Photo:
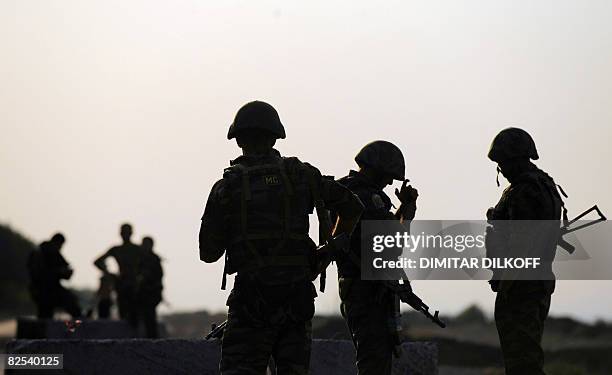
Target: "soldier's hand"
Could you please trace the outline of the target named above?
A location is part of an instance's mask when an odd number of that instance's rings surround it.
[[[395,188],[395,194],[401,203],[399,214],[403,219],[408,220],[414,219],[416,212],[417,207],[416,203],[418,196],[418,191],[410,185],[408,185],[409,180],[405,179],[400,189]]]
[[[317,254],[325,259],[334,260],[337,258],[338,254],[346,252],[350,244],[350,239],[349,235],[345,233],[340,234],[335,236],[326,241],[325,243],[317,248]]]
[[[402,204],[407,204],[412,203],[417,201],[418,195],[418,190],[414,188],[410,185],[408,185],[409,179],[405,179],[402,184],[401,189],[395,189],[395,194]]]
[[[413,220],[416,214],[417,207],[416,205],[416,201],[412,201],[412,202],[406,204],[402,203],[400,207],[400,213],[404,220]]]
[[[346,252],[350,244],[350,239],[349,235],[345,233],[340,234],[335,236],[328,240],[322,245],[317,248],[315,253],[316,257],[315,268],[315,272],[318,274],[324,271],[331,262],[337,258],[338,254]]]

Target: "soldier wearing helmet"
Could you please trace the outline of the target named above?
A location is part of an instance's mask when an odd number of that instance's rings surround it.
[[[352,238],[348,254],[339,254],[336,259],[339,277],[339,289],[341,300],[341,311],[347,322],[357,353],[357,366],[359,374],[390,374],[394,349],[398,342],[398,337],[390,332],[389,322],[393,317],[396,296],[381,283],[376,281],[361,280],[361,227],[359,224]],[[350,171],[349,175],[337,181],[359,196],[365,207],[361,220],[390,220],[406,224],[414,218],[416,210],[417,190],[408,185],[405,179],[405,167],[404,158],[399,148],[390,142],[379,140],[365,145],[356,156],[355,160],[359,167],[359,171]],[[395,213],[391,212],[392,202],[382,189],[392,184],[394,180],[404,181],[400,190],[396,189],[395,193],[401,203]]]
[[[494,275],[490,282],[492,290],[497,293],[495,305],[495,319],[501,345],[507,375],[528,374],[543,374],[543,352],[541,345],[544,322],[548,314],[552,294],[555,288],[555,281],[552,266],[558,239],[561,215],[566,211],[554,180],[530,161],[539,159],[534,140],[526,131],[518,128],[508,128],[501,131],[493,140],[488,155],[490,159],[498,164],[498,170],[511,184],[506,188],[496,206],[488,210],[487,217],[492,226],[487,229],[486,243],[487,257],[520,257],[526,254],[539,254],[546,263],[545,269],[539,280],[526,280],[508,276],[506,271],[493,269]],[[512,223],[507,221],[519,221]]]
[[[222,355],[220,367],[222,374],[264,373],[271,357],[279,374],[307,374],[309,369],[311,338],[311,320],[314,314],[314,298],[316,294],[312,281],[317,273],[316,245],[309,237],[309,215],[314,209],[327,208],[340,213],[332,234],[352,233],[363,207],[357,196],[331,178],[323,177],[316,168],[293,157],[283,157],[273,147],[277,139],[285,138],[285,131],[277,112],[271,105],[260,101],[246,103],[238,112],[228,132],[228,139],[234,139],[243,152],[224,170],[223,177],[212,188],[203,214],[199,237],[200,259],[208,263],[215,262],[225,255],[225,266],[222,284],[224,290],[226,274],[235,274],[234,287],[228,299],[228,318],[222,340]]]

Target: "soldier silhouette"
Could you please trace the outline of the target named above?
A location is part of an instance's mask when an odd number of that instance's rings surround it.
[[[143,252],[141,247],[131,242],[132,230],[132,226],[128,223],[121,225],[120,234],[123,241],[121,245],[115,246],[111,248],[94,262],[95,266],[97,267],[106,275],[110,274],[106,264],[106,259],[110,257],[115,259],[119,268],[119,273],[116,277],[115,287],[117,294],[117,299],[120,318],[128,321],[132,326],[136,327],[138,321],[136,292],[138,281],[139,268]]]
[[[394,326],[390,329],[390,323],[394,318],[397,297],[380,281],[361,279],[361,237],[366,236],[358,225],[351,240],[349,252],[337,254],[337,261],[342,314],[348,325],[356,351],[358,373],[362,375],[371,374],[391,374],[393,353],[400,340]],[[408,230],[410,221],[415,217],[418,191],[405,181],[405,162],[401,150],[391,142],[379,140],[366,144],[354,158],[360,168],[358,172],[353,170],[347,175],[337,181],[349,189],[360,198],[365,207],[361,220],[380,220],[391,221],[398,226],[398,230]],[[391,210],[392,204],[390,199],[383,190],[386,186],[393,184],[393,180],[403,181],[402,187],[395,193],[401,204],[394,214]],[[392,254],[396,259],[399,254]]]
[[[64,287],[61,283],[62,279],[70,279],[73,273],[72,269],[61,253],[61,249],[65,241],[65,237],[61,233],[57,233],[49,240],[41,243],[38,250],[31,253],[28,262],[28,266],[30,277],[30,289],[31,295],[37,307],[37,314],[39,319],[51,319],[56,308],[62,309],[69,313],[73,318],[81,316],[81,310],[75,295]]]
[[[495,225],[487,230],[486,245],[488,257],[515,257],[534,252],[550,260],[543,278],[539,280],[514,279],[514,277],[504,277],[504,271],[495,270],[493,278],[490,282],[492,290],[497,293],[495,304],[495,320],[503,353],[506,375],[543,375],[544,354],[541,345],[545,319],[548,315],[552,294],[555,288],[555,281],[551,265],[554,258],[559,236],[560,221],[564,205],[554,180],[530,161],[539,159],[534,141],[526,131],[518,128],[508,128],[503,130],[494,138],[487,157],[498,164],[497,170],[510,182],[510,186],[505,189],[497,205],[487,211],[487,218]]]
[[[207,201],[200,228],[200,259],[208,263],[215,262],[225,254],[226,266],[224,273],[237,273],[232,291],[227,302],[229,308],[227,324],[223,334],[220,370],[222,374],[264,374],[271,357],[279,374],[307,374],[309,369],[311,340],[311,322],[314,312],[314,299],[316,292],[312,281],[319,271],[315,245],[308,235],[309,223],[308,216],[316,206],[325,206],[338,212],[339,218],[333,235],[350,234],[357,223],[362,207],[358,198],[331,178],[324,178],[316,168],[293,157],[283,157],[273,147],[277,139],[285,138],[285,130],[275,109],[267,103],[256,101],[245,105],[238,111],[228,133],[228,139],[235,138],[243,153],[224,172],[223,178],[214,185]]]
[[[159,337],[156,314],[156,307],[162,300],[162,294],[163,286],[162,282],[163,274],[163,270],[160,257],[154,253],[153,248],[154,242],[152,238],[147,236],[143,238],[141,245],[143,252],[139,268],[139,275],[137,276],[136,299],[136,304],[138,320],[144,323],[146,337],[151,338],[155,338]]]

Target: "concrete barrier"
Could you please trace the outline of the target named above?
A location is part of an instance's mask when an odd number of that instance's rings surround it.
[[[146,374],[162,374],[166,375],[181,374],[218,374],[218,365],[220,357],[220,347],[217,341],[174,339],[151,340],[143,339],[131,339],[127,340],[13,340],[7,344],[6,353],[24,354],[29,353],[63,354],[64,371],[46,372],[37,369],[36,374],[85,374],[92,375],[115,374],[119,375]],[[354,348],[350,341],[338,340],[314,340],[311,361],[311,375],[351,375],[356,373]],[[435,344],[423,342],[403,343],[401,358],[394,360],[394,374],[409,375],[437,375],[437,348]],[[18,371],[7,371],[7,374],[22,374]]]
[[[91,320],[83,319],[81,323],[72,331],[66,322],[59,320],[24,318],[19,318],[17,322],[17,339],[124,339],[137,337],[137,333],[126,321],[112,320]]]

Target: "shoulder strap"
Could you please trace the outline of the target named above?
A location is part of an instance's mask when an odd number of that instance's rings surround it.
[[[555,198],[559,200],[562,211],[563,224],[565,225],[569,222],[568,215],[568,211],[566,207],[564,202],[563,197],[568,198],[568,196],[560,185],[556,184],[553,178],[549,176],[546,172],[539,170],[540,173],[537,173],[537,177],[542,183],[546,188],[553,201]]]
[[[241,200],[240,205],[241,231],[242,235],[245,239],[246,248],[248,249],[256,263],[263,265],[263,261],[251,242],[248,239],[248,233],[247,201],[251,199],[249,175],[249,168],[241,164],[236,164],[231,167],[226,169],[226,172],[237,172],[241,177]],[[227,265],[228,259],[227,252],[226,253],[224,261],[225,261],[222,279],[221,289],[226,290],[227,272]]]

